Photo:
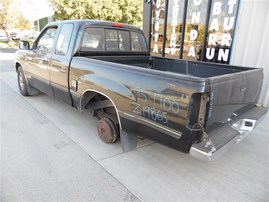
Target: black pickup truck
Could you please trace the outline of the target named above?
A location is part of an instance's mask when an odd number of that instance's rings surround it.
[[[113,143],[120,137],[123,150],[127,151],[136,147],[138,136],[145,137],[180,151],[187,153],[202,161],[211,161],[217,157],[252,131],[254,127],[267,110],[256,105],[261,89],[263,74],[262,69],[181,60],[155,57],[150,56],[148,47],[142,31],[134,26],[106,21],[88,20],[75,20],[71,21],[53,22],[45,27],[31,47],[28,41],[20,41],[20,50],[16,51],[15,67],[18,74],[18,83],[21,94],[25,96],[38,94],[40,91],[60,99],[84,113],[88,113],[98,118],[97,130],[102,140],[107,143]]]

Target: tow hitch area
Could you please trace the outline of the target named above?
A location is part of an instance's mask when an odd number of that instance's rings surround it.
[[[266,113],[268,109],[261,107],[255,107],[250,110],[244,114],[231,121],[226,123],[221,127],[211,131],[206,134],[206,138],[203,138],[201,142],[193,144],[190,149],[190,155],[194,158],[204,162],[208,162],[212,161],[216,159],[231,148],[234,145],[238,143],[246,137],[250,133],[251,133],[256,126],[262,119]]]

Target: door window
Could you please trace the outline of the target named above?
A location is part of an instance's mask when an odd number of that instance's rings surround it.
[[[49,28],[43,33],[41,37],[38,41],[36,47],[36,49],[40,51],[40,52],[44,54],[52,52],[53,47],[53,43],[55,38],[57,27],[51,27]]]

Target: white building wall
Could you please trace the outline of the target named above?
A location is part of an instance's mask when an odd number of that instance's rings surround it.
[[[268,48],[269,50],[269,33],[268,29],[269,25],[269,0],[241,0],[237,21],[237,25],[235,31],[234,42],[232,52],[231,64],[236,65],[254,67],[259,67],[263,68],[264,72],[264,76],[263,87],[259,101],[259,103],[265,106],[269,107],[269,65],[268,61],[269,55]]]

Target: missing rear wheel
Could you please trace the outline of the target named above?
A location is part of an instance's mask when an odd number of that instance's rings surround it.
[[[101,118],[98,123],[97,126],[98,133],[101,139],[106,143],[115,143],[117,140],[119,136],[119,134],[118,129],[116,125],[110,118],[106,117],[102,118]]]

